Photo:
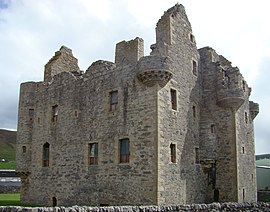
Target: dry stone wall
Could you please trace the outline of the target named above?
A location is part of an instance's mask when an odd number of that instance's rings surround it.
[[[33,208],[27,207],[5,206],[0,206],[0,212],[17,212],[21,211],[28,212],[164,212],[168,211],[175,212],[187,211],[192,212],[206,212],[210,211],[214,212],[227,211],[237,212],[239,211],[266,212],[270,211],[270,203],[258,202],[260,203],[227,203],[219,204],[221,203],[205,204],[179,205],[157,206],[122,206],[100,207],[89,207],[85,206],[81,207],[80,206],[66,207],[37,207]]]

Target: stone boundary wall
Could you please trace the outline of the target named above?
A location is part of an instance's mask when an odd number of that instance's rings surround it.
[[[0,194],[15,193],[20,193],[20,186],[8,186],[0,185]]]
[[[258,202],[260,203],[223,203],[201,204],[184,205],[164,206],[119,206],[97,207],[80,206],[66,207],[35,207],[33,208],[29,207],[7,206],[0,206],[0,212],[17,212],[21,211],[26,212],[81,212],[154,212],[177,211],[192,211],[201,212],[212,211],[212,212],[223,211],[270,211],[270,203]]]
[[[270,202],[270,191],[258,191],[257,195],[258,197],[258,201],[266,202]]]

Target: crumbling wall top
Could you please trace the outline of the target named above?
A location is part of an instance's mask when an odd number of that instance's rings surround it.
[[[49,61],[45,66],[44,77],[44,81],[46,82],[50,82],[54,76],[62,72],[71,72],[76,74],[80,74],[81,73],[80,69],[78,65],[78,60],[73,56],[72,51],[72,50],[67,47],[63,46],[62,46]]]
[[[119,65],[123,63],[127,63],[132,65],[136,65],[138,60],[142,57],[144,56],[144,42],[142,38],[140,38],[136,37],[135,39],[128,41],[123,41],[116,44],[115,57],[115,61],[116,65]]]

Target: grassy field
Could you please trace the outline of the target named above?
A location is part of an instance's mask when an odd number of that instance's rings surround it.
[[[0,170],[3,169],[10,169],[8,170],[12,169],[15,169],[16,168],[16,164],[15,161],[10,161],[8,162],[0,162]]]
[[[22,204],[20,200],[20,194],[18,193],[14,193],[10,194],[0,194],[0,206],[16,206],[33,207],[42,207],[37,205]]]
[[[15,156],[16,138],[16,133],[15,131],[11,131],[0,129],[0,161],[3,159],[4,159],[8,162],[0,162],[0,170],[1,169],[15,169]]]
[[[18,193],[14,193],[16,194],[0,194],[0,206],[21,206],[20,199],[20,194]]]

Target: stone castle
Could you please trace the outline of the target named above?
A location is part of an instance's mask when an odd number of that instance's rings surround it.
[[[115,62],[97,60],[84,72],[80,70],[76,59],[69,48],[62,46],[45,66],[44,82],[27,82],[21,84],[19,106],[17,148],[17,171],[22,181],[21,196],[22,202],[26,203],[52,206],[59,205],[157,205],[221,202],[233,201],[237,202],[256,201],[256,182],[253,120],[259,112],[259,105],[249,100],[251,90],[237,67],[233,67],[229,61],[209,47],[197,49],[194,35],[183,6],[178,4],[165,12],[156,25],[156,43],[150,46],[152,50],[149,56],[144,56],[144,44],[141,38],[121,42],[116,45]]]

